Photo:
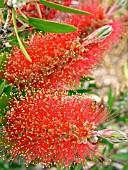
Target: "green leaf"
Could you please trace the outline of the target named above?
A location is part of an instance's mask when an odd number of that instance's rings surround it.
[[[5,109],[9,102],[9,100],[8,96],[4,93],[3,93],[0,98],[0,110],[1,110]]]
[[[12,86],[8,84],[5,80],[0,79],[0,95],[1,93],[0,100],[0,113],[1,115],[4,114],[5,110],[6,112],[6,106],[8,105],[10,98],[11,100]]]
[[[4,70],[5,68],[5,62],[7,61],[7,57],[5,52],[1,54],[3,55],[0,56],[0,70]]]
[[[0,169],[3,170],[8,170],[8,168],[6,168],[4,164],[2,163],[4,162],[0,162]]]
[[[91,168],[93,169],[91,170],[99,170],[99,168],[95,166]]]
[[[113,150],[114,144],[109,141],[108,140],[104,138],[104,140],[102,137],[102,143],[106,143],[104,144],[108,145],[108,152],[111,152]]]
[[[82,170],[82,163],[79,163],[75,168],[75,170]]]
[[[49,2],[44,0],[40,0],[40,3],[51,8],[53,8],[60,11],[65,12],[77,14],[91,15],[93,15],[91,13],[84,11],[72,8],[68,7],[58,4],[57,4],[53,2]]]
[[[110,85],[108,92],[108,102],[107,103],[110,110],[111,108],[111,111],[114,104],[116,95],[114,93],[113,95],[112,87]]]
[[[56,168],[57,170],[61,170],[60,164],[58,164]]]
[[[12,10],[12,16],[14,27],[14,28],[18,42],[21,49],[26,58],[31,62],[31,59],[25,48],[22,43],[18,34],[17,26],[16,21],[16,17],[14,7]]]
[[[116,160],[120,160],[127,161],[128,159],[128,153],[116,153],[116,154],[111,156],[110,158]]]
[[[123,169],[124,170],[128,170],[128,164],[126,164]]]
[[[5,87],[5,79],[0,85],[0,96],[2,94]]]
[[[19,19],[20,19],[24,22],[25,22],[30,25],[42,31],[54,33],[65,33],[74,32],[78,29],[76,27],[66,24],[64,24],[56,22],[44,20],[36,18],[28,17],[28,19],[27,21],[24,17],[20,16],[19,15]]]
[[[5,92],[9,99],[11,97],[12,87],[13,86],[9,85],[4,89],[4,94]]]
[[[4,0],[0,0],[0,8],[5,8],[4,4]]]
[[[128,118],[124,121],[126,121],[126,125],[128,125]]]
[[[125,78],[127,82],[128,80],[128,62],[127,60],[123,67],[124,75]]]

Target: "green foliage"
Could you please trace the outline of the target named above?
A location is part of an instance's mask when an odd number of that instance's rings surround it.
[[[128,164],[126,164],[123,169],[124,170],[128,170]]]
[[[3,93],[0,98],[0,108],[1,110],[5,109],[8,104],[9,100],[8,96],[4,93]]]
[[[115,98],[116,97],[115,92],[113,95],[113,91],[111,85],[108,90],[108,100],[107,104],[110,110],[111,108],[111,111],[114,104]]]
[[[1,79],[0,80],[0,114],[3,115],[4,115],[4,114],[7,109],[7,107],[11,98],[12,86],[8,84],[5,80]]]
[[[2,94],[5,87],[5,81],[3,81],[0,85],[0,96]]]
[[[128,153],[118,153],[116,154],[111,156],[110,158],[114,160],[120,160],[127,161],[128,159]]]
[[[0,8],[4,8],[4,0],[0,0]]]
[[[120,96],[117,101],[117,105],[114,109],[114,111],[118,114],[120,115],[116,117],[115,120],[121,122],[126,123],[124,124],[128,125],[128,92],[122,92],[121,91]]]
[[[23,45],[18,34],[16,20],[16,15],[14,9],[12,9],[12,16],[14,27],[14,28],[18,42],[21,49],[26,58],[31,62],[31,59]]]
[[[36,18],[28,17],[28,20],[21,16],[19,16],[19,19],[28,24],[36,28],[36,29],[40,29],[38,30],[47,32],[56,33],[65,33],[74,32],[78,29],[76,27],[66,24],[64,24],[56,22],[45,20],[40,19]]]
[[[60,5],[61,4],[57,4],[53,2],[49,2],[44,0],[40,0],[40,3],[48,7],[53,8],[60,11],[65,12],[77,14],[91,15],[93,15],[91,13],[84,11],[72,8]]]
[[[78,164],[75,168],[75,170],[82,170],[83,165],[82,164],[81,162],[80,164]]]
[[[5,68],[5,62],[7,61],[7,57],[6,52],[5,52],[1,54],[0,59],[0,70],[4,70]]]
[[[92,94],[99,95],[94,91],[99,88],[95,82],[94,78],[92,77],[81,77],[80,84],[80,86],[76,86],[76,90],[75,91],[73,90],[69,90],[69,95],[74,95],[79,94],[83,95],[81,94]]]
[[[33,164],[29,164],[29,167],[26,167],[24,164],[24,160],[18,161],[19,160],[14,161],[10,160],[12,161],[8,161],[9,157],[8,155],[7,158],[6,156],[4,160],[0,160],[0,170],[22,170],[20,169],[29,170],[35,170],[35,166]],[[0,155],[1,157],[2,152]],[[1,150],[3,149],[1,148],[0,148]]]

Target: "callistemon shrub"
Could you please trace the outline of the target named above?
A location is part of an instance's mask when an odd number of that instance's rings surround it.
[[[11,104],[10,109],[7,113],[7,124],[4,129],[5,135],[4,139],[6,148],[6,154],[10,154],[12,159],[14,159],[19,156],[25,159],[27,165],[29,162],[41,163],[44,165],[49,166],[53,162],[62,166],[70,166],[72,162],[86,164],[86,158],[90,158],[92,162],[96,158],[100,160],[105,159],[98,150],[97,147],[99,144],[99,138],[102,137],[114,138],[116,132],[109,130],[98,130],[98,126],[102,123],[106,122],[109,118],[110,114],[102,103],[97,103],[90,99],[85,98],[85,96],[61,96],[57,95],[53,97],[49,95],[46,97],[43,93],[39,92],[33,96],[29,95],[19,101],[13,99]]]
[[[92,16],[76,15],[71,15],[63,22],[72,24],[78,27],[78,31],[73,33],[61,34],[45,33],[45,36],[41,33],[35,33],[31,39],[24,43],[27,47],[26,49],[32,61],[28,61],[23,54],[20,48],[14,47],[8,56],[4,75],[6,80],[14,86],[12,87],[17,87],[25,93],[25,97],[14,94],[11,101],[6,114],[6,123],[3,129],[4,133],[3,139],[5,147],[5,153],[10,155],[12,160],[18,157],[24,158],[27,165],[31,162],[40,163],[47,166],[53,163],[68,167],[73,163],[77,164],[82,162],[85,166],[87,160],[95,161],[95,159],[103,160],[104,158],[98,149],[100,144],[101,138],[105,138],[113,142],[119,142],[126,139],[126,136],[120,132],[117,132],[111,129],[98,130],[99,125],[111,119],[111,113],[105,109],[104,104],[95,102],[94,100],[86,98],[85,96],[68,96],[64,91],[75,88],[75,85],[79,83],[80,78],[89,74],[92,68],[102,60],[102,57],[105,52],[111,49],[114,44],[118,43],[122,35],[125,31],[125,18],[116,19],[116,20],[107,15],[104,9],[98,1],[91,1],[90,3],[77,7],[92,13]]]
[[[79,80],[81,76],[87,75],[93,67],[101,61],[104,53],[112,48],[114,44],[118,43],[122,35],[125,31],[126,26],[125,22],[125,18],[114,19],[110,17],[108,18],[103,7],[97,2],[86,4],[86,3],[82,6],[80,6],[81,9],[92,13],[92,16],[80,15],[72,15],[68,20],[67,18],[65,22],[72,24],[78,27],[78,31],[73,33],[63,34],[59,34],[47,33],[44,37],[44,35],[40,33],[34,35],[32,39],[25,43],[28,47],[26,49],[32,60],[30,63],[24,56],[22,52],[18,47],[14,47],[10,54],[8,56],[8,61],[6,66],[6,70],[5,77],[7,81],[16,85],[23,88],[32,88],[34,87],[40,89],[44,88],[51,89],[59,89],[64,90],[68,87],[73,88],[75,84],[79,84]],[[102,27],[106,26],[110,26],[111,29],[105,34],[102,28]]]

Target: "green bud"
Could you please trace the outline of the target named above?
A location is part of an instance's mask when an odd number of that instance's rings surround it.
[[[92,43],[97,43],[102,41],[111,34],[112,30],[113,30],[112,26],[106,25],[96,30],[91,34],[85,38],[83,44],[81,45],[85,46]]]
[[[98,131],[98,135],[101,137],[106,139],[112,143],[117,143],[124,142],[128,141],[128,138],[126,134],[120,131],[116,130],[108,129],[103,129],[105,130]]]

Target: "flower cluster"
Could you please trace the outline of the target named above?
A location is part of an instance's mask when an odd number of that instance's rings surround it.
[[[109,113],[105,108],[103,104],[99,103],[81,96],[65,97],[60,96],[48,97],[41,93],[37,93],[34,97],[30,96],[21,99],[21,101],[14,100],[11,105],[11,109],[7,116],[7,126],[5,130],[6,134],[6,145],[8,148],[7,152],[11,153],[11,157],[14,158],[19,155],[25,159],[27,164],[36,160],[48,166],[51,162],[60,163],[66,166],[70,166],[72,162],[80,163],[82,161],[84,165],[86,160],[89,156],[91,160],[95,155],[100,158],[100,152],[99,154],[96,148],[98,143],[97,130],[97,125],[106,121]]]
[[[64,22],[78,27],[78,31],[73,33],[61,34],[46,33],[44,36],[42,33],[34,34],[31,40],[29,40],[24,44],[29,47],[26,49],[31,58],[32,62],[28,61],[24,56],[22,52],[18,47],[14,47],[8,56],[8,60],[6,64],[5,79],[21,90],[26,90],[28,95],[19,99],[12,98],[9,110],[7,113],[7,123],[4,128],[5,136],[5,145],[7,149],[7,154],[11,154],[12,159],[21,156],[26,160],[26,164],[33,162],[39,163],[40,162],[47,166],[53,162],[57,164],[59,163],[63,166],[70,166],[72,162],[86,164],[86,158],[90,158],[92,161],[95,156],[100,159],[101,155],[97,148],[100,137],[111,138],[114,140],[114,131],[108,130],[98,130],[97,125],[102,123],[109,119],[110,113],[105,108],[104,104],[95,102],[94,100],[85,98],[85,96],[68,96],[64,93],[68,88],[73,89],[75,84],[79,84],[80,77],[89,74],[92,68],[101,61],[103,54],[110,49],[113,44],[117,43],[124,32],[126,27],[125,25],[124,18],[116,19],[107,16],[103,7],[98,0],[94,2],[93,0],[78,7],[80,9],[85,10],[93,14],[92,16],[76,15],[70,15]],[[36,8],[30,4],[29,7],[32,11],[31,7]],[[35,87],[34,91],[31,90]]]

